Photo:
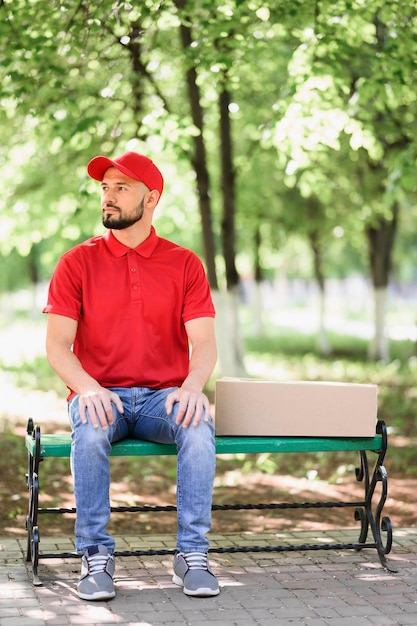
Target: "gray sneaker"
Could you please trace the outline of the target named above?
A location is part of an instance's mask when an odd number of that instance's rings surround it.
[[[96,545],[88,548],[82,557],[82,562],[81,575],[77,587],[79,598],[86,600],[105,600],[113,598],[115,594],[113,582],[113,578],[115,567],[114,555],[110,554],[105,546],[101,545]]]
[[[218,595],[220,592],[217,580],[211,571],[209,566],[207,554],[198,552],[186,553],[178,552],[174,557],[173,567],[174,569],[173,582],[183,587],[183,592],[188,595],[201,597]]]

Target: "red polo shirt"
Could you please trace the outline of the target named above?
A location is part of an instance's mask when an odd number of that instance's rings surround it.
[[[62,315],[78,321],[78,327],[73,349],[86,371],[104,387],[123,387],[140,386],[152,388],[163,388],[181,385],[189,371],[189,345],[184,323],[198,317],[214,317],[215,313],[208,283],[201,261],[193,252],[157,236],[153,227],[150,236],[134,250],[118,242],[110,230],[103,235],[95,237],[71,249],[60,258],[50,283],[48,299],[44,312]]]

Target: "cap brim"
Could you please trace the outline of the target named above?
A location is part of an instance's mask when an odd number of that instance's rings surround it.
[[[97,156],[90,161],[87,167],[87,171],[90,177],[98,181],[102,181],[105,173],[108,168],[114,167],[123,173],[127,176],[134,179],[139,180],[135,174],[125,167],[119,163],[115,162],[108,158],[103,156]]]
[[[113,166],[116,167],[116,164],[108,158],[103,156],[97,156],[90,161],[87,167],[87,171],[90,177],[98,181],[102,181],[105,172],[108,168]]]

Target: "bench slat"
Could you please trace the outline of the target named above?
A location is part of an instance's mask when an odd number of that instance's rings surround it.
[[[382,435],[375,435],[374,437],[346,438],[278,437],[216,437],[216,454],[257,453],[290,453],[333,451],[379,451],[382,446]],[[113,444],[111,456],[141,456],[164,455],[175,455],[177,451],[175,444],[161,444],[139,440],[127,439]],[[71,445],[71,434],[42,434],[41,439],[40,454],[42,458],[47,457],[69,457]],[[26,448],[33,455],[35,451],[35,440],[29,433],[25,439]]]

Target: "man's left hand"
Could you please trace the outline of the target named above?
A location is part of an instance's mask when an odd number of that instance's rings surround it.
[[[176,419],[176,425],[182,424],[183,428],[187,428],[191,424],[196,427],[200,422],[204,414],[204,421],[208,422],[210,415],[210,404],[206,395],[200,391],[195,391],[182,387],[180,387],[168,395],[166,400],[165,407],[168,415],[171,415],[174,403],[179,403],[179,407]]]

